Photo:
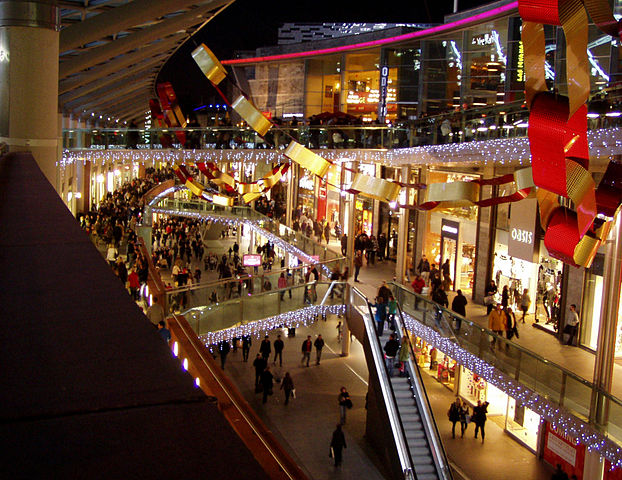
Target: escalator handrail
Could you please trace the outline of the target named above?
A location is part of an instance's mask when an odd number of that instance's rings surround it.
[[[434,447],[432,453],[437,464],[437,470],[444,480],[449,480],[453,479],[447,456],[442,443],[440,433],[431,408],[430,401],[425,388],[418,364],[411,359],[417,359],[414,350],[400,305],[397,303],[399,319],[398,329],[406,336],[410,351],[410,357],[408,363],[413,376],[413,386],[417,391],[420,400],[419,405],[422,411],[420,417],[426,419],[424,422],[430,444]]]
[[[416,480],[416,476],[412,462],[412,456],[407,443],[402,421],[397,408],[397,403],[384,358],[384,354],[382,348],[379,337],[377,335],[371,304],[363,294],[357,289],[352,287],[351,292],[361,297],[366,303],[369,315],[369,321],[364,320],[366,315],[362,311],[364,321],[370,341],[370,348],[375,359],[377,357],[382,365],[381,370],[385,375],[388,388],[383,389],[383,379],[379,378],[384,397],[390,424],[393,431],[399,458],[405,480]],[[374,356],[374,350],[377,354]],[[397,420],[395,423],[391,420]]]

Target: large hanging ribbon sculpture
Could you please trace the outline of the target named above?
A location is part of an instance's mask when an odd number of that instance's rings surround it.
[[[526,177],[529,181],[516,181],[513,175],[493,179],[432,185],[426,187],[424,204],[404,207],[426,210],[437,208],[464,205],[474,205],[489,206],[522,199],[528,195],[533,185],[530,172]],[[278,128],[257,109],[243,92],[231,104],[218,86],[224,80],[228,78],[225,69],[208,47],[202,44],[192,52],[192,56],[201,70],[226,102],[262,137],[273,127]],[[220,186],[230,193],[237,192],[247,202],[254,200],[276,183],[271,177],[279,174],[279,166],[274,170],[272,174],[252,184],[237,183],[231,176],[219,170],[214,163],[203,164],[199,163],[198,168],[214,184]],[[370,176],[345,168],[354,174],[352,183],[347,191],[386,202],[396,202],[403,187],[414,187],[410,185]],[[282,154],[313,174],[323,179],[333,164],[292,139]],[[516,192],[510,195],[482,200],[479,199],[479,186],[487,184],[502,184],[515,182]],[[331,185],[340,190],[340,186]]]
[[[173,128],[177,127],[186,128],[186,120],[178,104],[176,95],[170,82],[165,82],[157,85],[157,91],[164,115],[165,120],[168,126]],[[175,135],[183,146],[186,142],[186,134],[182,131],[176,131]]]
[[[590,92],[587,50],[588,23],[586,8],[598,27],[608,34],[619,38],[619,26],[605,0],[519,0],[519,12],[523,20],[522,38],[525,52],[526,98],[530,113],[528,133],[532,158],[533,180],[538,189],[537,197],[540,210],[541,224],[545,230],[545,245],[550,255],[572,265],[589,267],[599,247],[609,232],[612,219],[619,207],[622,194],[615,175],[620,173],[620,165],[609,168],[597,190],[589,170],[589,158],[587,136],[587,109],[585,104]],[[544,73],[545,53],[544,24],[562,26],[566,37],[568,97],[550,94],[547,90]],[[573,200],[576,211],[560,205],[558,195]],[[608,219],[596,218],[597,212]]]

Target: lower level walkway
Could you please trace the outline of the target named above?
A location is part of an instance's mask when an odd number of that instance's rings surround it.
[[[352,479],[357,478],[374,479],[387,478],[377,457],[365,441],[365,396],[367,389],[368,372],[361,345],[353,338],[349,357],[340,357],[341,345],[337,341],[337,317],[329,317],[326,322],[320,320],[311,326],[297,329],[296,337],[286,338],[286,330],[276,330],[270,333],[271,342],[280,333],[285,343],[282,368],[272,365],[273,355],[270,359],[270,367],[281,376],[287,371],[293,377],[297,396],[285,407],[283,393],[275,382],[274,394],[262,405],[262,395],[254,392],[254,372],[252,362],[259,350],[259,341],[254,339],[248,363],[243,363],[241,350],[229,354],[225,369],[246,399],[272,431],[314,479]],[[474,439],[471,425],[464,438],[451,439],[451,425],[448,421],[446,412],[455,398],[452,391],[424,372],[423,377],[443,441],[456,479],[473,480],[507,480],[509,470],[516,479],[549,480],[552,470],[507,434],[491,420],[486,423],[486,443]],[[339,418],[337,396],[342,385],[347,387],[355,407],[347,412],[347,420],[344,429],[348,446],[344,453],[343,467],[335,468],[328,456],[331,435]],[[321,333],[326,342],[320,365],[315,366],[315,348],[311,358],[310,367],[301,366],[301,345],[308,334],[314,339]]]

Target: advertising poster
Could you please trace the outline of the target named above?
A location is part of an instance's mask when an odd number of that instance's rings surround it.
[[[543,458],[554,467],[559,463],[569,477],[573,474],[577,476],[578,480],[582,480],[584,467],[585,455],[585,446],[581,444],[576,444],[574,438],[566,434],[563,430],[555,428],[552,424],[546,421],[545,438],[545,442],[543,454]]]

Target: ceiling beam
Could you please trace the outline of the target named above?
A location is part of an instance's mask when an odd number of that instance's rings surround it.
[[[127,68],[114,74],[92,82],[82,87],[73,90],[59,96],[59,102],[62,104],[87,95],[92,92],[97,91],[109,85],[114,84],[127,77],[134,75],[134,76],[148,69],[152,68],[156,65],[163,62],[168,57],[165,55],[159,55],[161,56],[151,58],[137,64],[131,68]]]
[[[60,82],[59,85],[59,94],[67,93],[75,88],[80,87],[112,73],[119,71],[126,67],[134,65],[144,59],[149,58],[155,55],[166,55],[172,49],[173,45],[181,41],[186,35],[182,33],[173,35],[161,41],[155,42],[144,48],[141,48],[129,54],[121,55],[110,61],[98,65],[85,72],[76,75]]]
[[[68,103],[64,105],[64,110],[73,111],[87,110],[92,110],[96,108],[100,109],[105,105],[112,105],[117,104],[120,98],[132,99],[131,94],[137,90],[144,88],[146,91],[146,87],[152,83],[149,81],[129,85],[123,89],[117,91],[113,94],[100,97],[94,98],[87,102],[79,102],[75,105]]]
[[[64,52],[117,33],[122,31],[126,31],[132,27],[152,21],[174,12],[178,12],[194,4],[198,3],[197,0],[134,0],[91,17],[61,30],[60,37],[59,51]]]
[[[199,7],[183,14],[165,20],[155,25],[148,27],[102,46],[91,49],[70,59],[60,62],[59,69],[59,78],[65,78],[71,74],[76,73],[127,52],[148,44],[153,41],[160,39],[181,30],[185,30],[204,21],[204,17],[212,10],[217,7],[221,0],[212,5]]]
[[[154,81],[155,71],[152,72],[147,72],[123,79],[121,79],[98,90],[89,94],[84,95],[80,97],[70,101],[61,102],[62,105],[72,110],[81,104],[98,98],[111,98],[117,95],[119,91],[125,90],[137,84],[143,84]]]

